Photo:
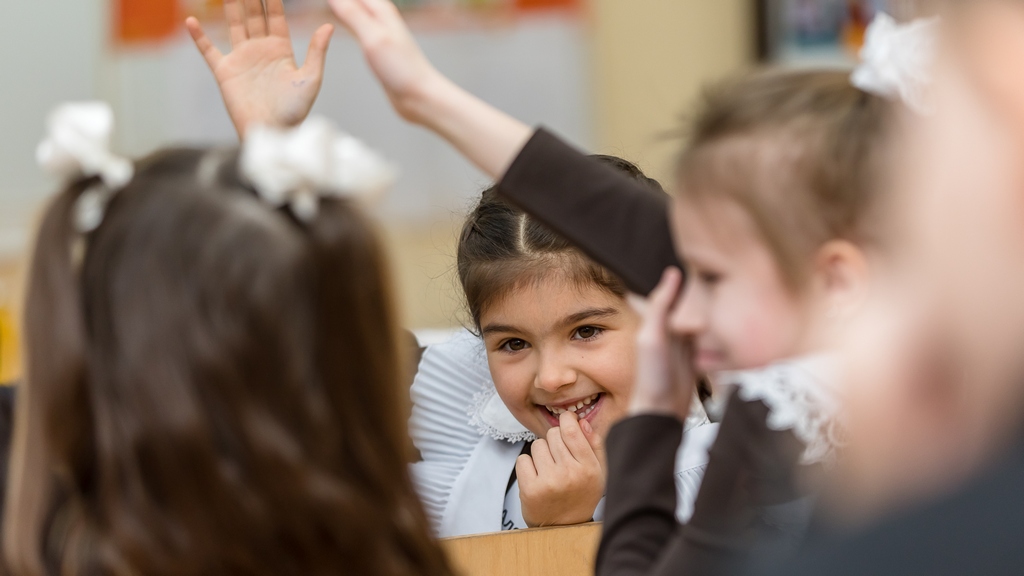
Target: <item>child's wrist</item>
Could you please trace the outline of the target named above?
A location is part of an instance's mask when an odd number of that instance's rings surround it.
[[[400,97],[399,106],[401,115],[408,121],[432,130],[437,130],[439,125],[443,123],[443,116],[452,105],[452,101],[457,98],[458,87],[438,72],[433,71]]]

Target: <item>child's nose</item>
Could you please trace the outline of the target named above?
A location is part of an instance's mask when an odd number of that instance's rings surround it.
[[[539,388],[548,392],[555,392],[561,388],[575,383],[577,379],[577,372],[556,353],[541,354],[536,379],[535,385]]]

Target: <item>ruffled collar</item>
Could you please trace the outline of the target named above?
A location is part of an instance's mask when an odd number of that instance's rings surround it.
[[[721,372],[714,376],[715,386],[727,396],[734,388],[743,401],[761,400],[769,407],[767,426],[773,430],[791,430],[806,446],[801,458],[801,464],[830,463],[834,462],[836,449],[842,445],[841,402],[837,388],[838,379],[836,358],[824,355],[799,358],[775,364],[762,369],[747,371]]]
[[[476,428],[480,434],[494,439],[511,443],[516,443],[524,441],[534,441],[537,437],[518,421],[503,402],[494,387],[493,383],[488,382],[481,391],[475,394],[467,413],[470,418],[470,425]]]

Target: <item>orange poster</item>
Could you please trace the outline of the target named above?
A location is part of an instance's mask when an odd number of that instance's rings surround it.
[[[173,35],[179,28],[184,17],[182,13],[179,0],[114,0],[114,23],[115,39],[118,43],[125,44],[143,43],[161,40]]]

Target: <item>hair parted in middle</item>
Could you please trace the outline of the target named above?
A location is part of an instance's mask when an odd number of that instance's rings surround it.
[[[481,315],[486,308],[521,287],[554,275],[567,281],[583,285],[592,284],[622,297],[628,290],[618,277],[585,255],[568,241],[502,198],[494,186],[484,191],[479,202],[466,219],[459,240],[457,255],[458,275],[474,327],[479,330]],[[594,159],[618,170],[647,186],[653,194],[664,194],[663,188],[657,181],[646,176],[635,164],[616,156],[594,155]]]

